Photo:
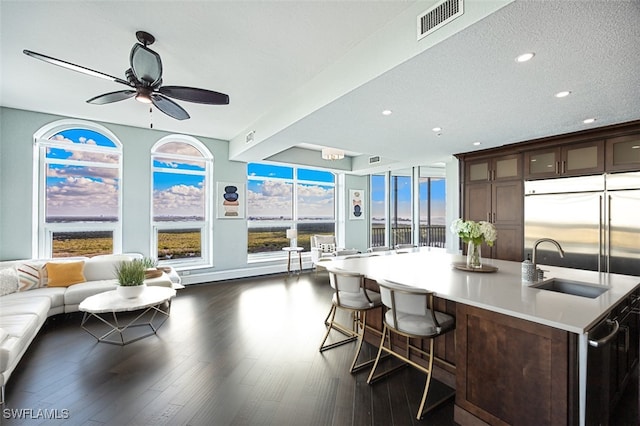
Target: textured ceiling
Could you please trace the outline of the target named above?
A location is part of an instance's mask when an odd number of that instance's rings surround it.
[[[415,17],[434,2],[380,1],[288,2],[276,1],[234,2],[100,1],[0,1],[2,64],[0,102],[4,106],[148,128],[151,119],[157,129],[230,140],[230,158],[245,161],[257,161],[267,158],[303,163],[309,147],[330,146],[342,148],[356,156],[339,166],[358,173],[377,171],[366,164],[369,155],[381,155],[385,168],[440,164],[453,154],[599,126],[640,119],[640,5],[638,1],[465,1],[465,14],[418,43],[415,36]],[[40,62],[22,55],[22,49],[29,49],[123,78],[136,29],[150,31],[158,41],[152,46],[163,58],[165,84],[201,87],[230,94],[229,106],[210,106],[179,102],[193,117],[181,123],[149,110],[132,100],[97,107],[83,102],[97,94],[122,89],[119,85]],[[537,54],[531,62],[517,65],[514,57],[530,50]],[[560,90],[571,90],[571,95],[560,100],[552,96]],[[254,142],[245,144],[245,134],[255,130]],[[584,125],[582,119],[596,117],[595,124]],[[394,110],[390,117],[381,116],[382,109]],[[441,126],[439,135],[430,129]]]

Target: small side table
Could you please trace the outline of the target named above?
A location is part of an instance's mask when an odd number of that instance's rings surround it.
[[[298,253],[299,261],[299,271],[302,271],[302,253],[304,249],[303,247],[285,247],[281,249],[286,252],[287,252],[288,255],[287,270],[289,274],[291,271],[291,257],[292,253]]]

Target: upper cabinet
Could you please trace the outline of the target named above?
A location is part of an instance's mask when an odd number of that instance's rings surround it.
[[[557,147],[553,147],[525,152],[524,157],[524,169],[525,178],[532,179],[566,176],[573,176],[602,173],[605,171],[605,141],[602,140],[585,143],[571,144]]]
[[[636,171],[640,169],[640,134],[632,135],[608,139],[606,141],[606,171]]]
[[[521,156],[517,154],[507,155],[486,159],[469,161],[464,164],[466,168],[465,173],[467,183],[474,183],[494,181],[500,181],[516,179],[520,179],[522,175]]]

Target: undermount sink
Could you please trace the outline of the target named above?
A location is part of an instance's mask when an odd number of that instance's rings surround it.
[[[601,287],[585,283],[557,278],[552,278],[539,283],[531,285],[532,288],[536,288],[551,291],[578,296],[590,298],[597,298],[609,289],[605,287]]]

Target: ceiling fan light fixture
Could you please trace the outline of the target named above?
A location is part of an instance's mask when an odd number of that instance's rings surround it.
[[[335,148],[331,148],[325,147],[327,148],[322,148],[322,159],[332,161],[340,160],[344,158],[345,154],[346,153],[342,150]]]
[[[139,91],[135,96],[136,101],[146,104],[151,104],[152,102],[150,95],[150,93],[146,93],[142,91]]]

